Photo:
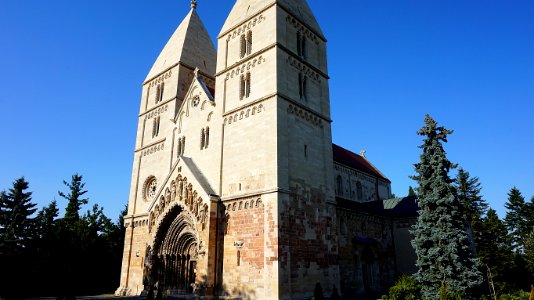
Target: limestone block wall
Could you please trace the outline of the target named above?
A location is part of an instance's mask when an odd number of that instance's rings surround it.
[[[121,287],[129,288],[128,293],[131,295],[138,295],[144,290],[143,280],[145,273],[145,266],[147,245],[151,244],[151,237],[148,231],[148,218],[142,217],[144,218],[125,219],[126,232],[125,237],[125,245],[123,255],[120,284]]]
[[[222,196],[223,200],[261,192],[277,187],[276,140],[276,123],[272,121],[276,119],[276,102],[273,98],[260,101],[224,116],[222,178]]]

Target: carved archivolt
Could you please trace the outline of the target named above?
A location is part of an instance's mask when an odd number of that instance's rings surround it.
[[[324,127],[321,118],[320,118],[309,112],[300,108],[296,107],[290,104],[287,110],[288,113],[293,114],[310,123],[315,126],[322,128]]]
[[[178,175],[176,179],[170,182],[169,186],[165,188],[165,190],[161,192],[156,202],[150,211],[149,220],[149,232],[152,232],[153,227],[160,223],[171,209],[177,205],[181,206],[185,212],[190,214],[198,223],[202,225],[202,230],[204,230],[209,215],[208,206],[193,188],[192,184],[188,182],[187,178]]]
[[[255,18],[244,24],[238,28],[228,34],[227,39],[227,41],[231,41],[230,40],[240,36],[249,30],[262,22],[267,19],[262,15],[260,15]]]
[[[254,105],[253,107],[246,108],[239,111],[231,115],[224,119],[224,125],[231,124],[248,117],[253,116],[260,113],[265,110],[265,108],[262,103],[258,105]]]
[[[228,71],[226,75],[226,80],[228,80],[231,78],[235,78],[233,77],[238,76],[252,69],[258,65],[260,65],[266,61],[266,59],[262,56],[258,56],[260,57],[254,58],[254,59],[244,63],[239,66],[235,67],[232,71]]]
[[[321,83],[320,75],[304,64],[300,61],[296,59],[289,55],[287,60],[289,64],[301,72],[306,76],[317,82],[317,83]]]

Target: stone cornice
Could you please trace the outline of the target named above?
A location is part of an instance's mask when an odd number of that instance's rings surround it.
[[[176,67],[180,65],[186,68],[192,70],[190,71],[195,71],[196,68],[186,64],[179,62],[175,64],[171,66],[170,66],[163,71],[158,74],[154,76],[149,79],[145,80],[142,84],[143,86],[150,83],[153,80],[157,78],[163,74]],[[213,80],[215,79],[213,76],[205,73],[200,70],[199,69],[198,73]]]
[[[158,144],[166,141],[166,138],[161,138],[163,139],[160,139],[156,141],[142,147],[135,150],[134,152],[136,152],[136,153],[144,150]]]

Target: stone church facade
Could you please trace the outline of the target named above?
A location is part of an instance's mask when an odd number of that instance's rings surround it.
[[[391,284],[399,273],[413,272],[413,251],[409,245],[409,228],[416,216],[413,199],[391,199],[391,182],[364,157],[332,144],[329,90],[325,37],[305,0],[237,0],[218,37],[218,51],[214,46],[196,11],[196,1],[192,2],[191,9],[159,55],[143,84],[128,210],[125,220],[126,234],[119,295],[138,295],[154,286],[169,293],[193,293],[208,298],[224,297],[250,299],[310,299],[316,283],[320,283],[327,296],[335,286],[348,300],[366,294],[378,295]]]

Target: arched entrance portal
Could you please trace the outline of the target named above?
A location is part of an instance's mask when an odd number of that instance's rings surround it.
[[[174,293],[189,293],[193,290],[192,285],[196,279],[196,267],[198,255],[198,234],[194,226],[195,222],[191,216],[178,205],[171,209],[158,228],[154,243],[151,261],[152,262],[151,279],[152,284],[158,283],[158,288]]]

